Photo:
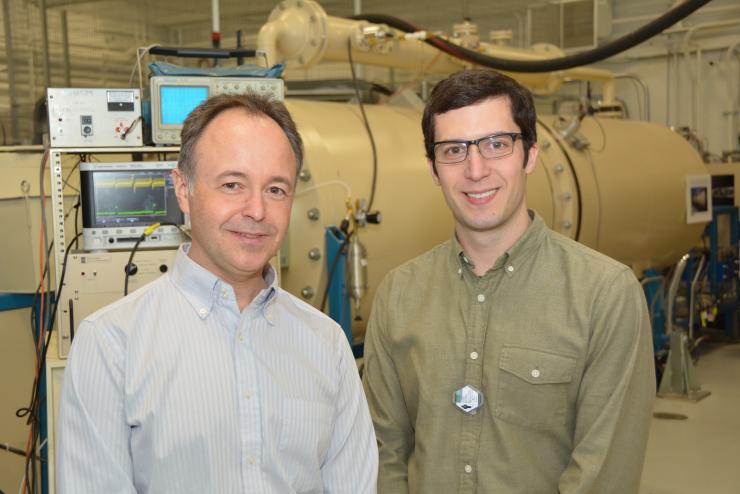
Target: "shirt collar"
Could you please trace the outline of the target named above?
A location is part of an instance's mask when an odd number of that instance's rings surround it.
[[[189,257],[190,243],[183,243],[180,247],[175,258],[170,276],[174,284],[178,288],[200,318],[205,319],[214,309],[219,299],[230,299],[236,305],[233,287],[193,260]],[[272,306],[277,293],[277,277],[275,269],[269,263],[265,268],[262,275],[267,287],[259,292],[249,306],[259,308],[269,323],[273,324]]]
[[[513,276],[516,271],[518,266],[536,250],[544,237],[546,227],[541,217],[533,210],[527,210],[532,221],[522,236],[515,242],[513,246],[497,259],[490,271],[498,270],[503,268],[505,273],[509,276]],[[463,248],[458,239],[456,234],[453,234],[451,254],[454,268],[458,277],[462,278],[464,270],[473,271],[474,265],[466,256]]]

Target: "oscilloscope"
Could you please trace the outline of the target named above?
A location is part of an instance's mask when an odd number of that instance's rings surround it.
[[[148,161],[146,162],[84,163],[80,164],[81,190],[81,201],[84,245],[86,250],[110,250],[131,248],[146,228],[155,223],[166,222],[184,225],[184,217],[177,202],[174,185],[170,173],[178,164],[174,161]],[[183,240],[183,236],[179,229],[173,226],[161,226],[141,243],[140,248],[177,247]]]
[[[151,138],[154,143],[160,145],[175,145],[180,144],[180,133],[182,129],[184,120],[193,109],[210,96],[221,94],[242,94],[248,92],[268,95],[280,101],[284,100],[284,85],[282,79],[251,77],[216,77],[194,76],[155,76],[150,79],[151,113]]]

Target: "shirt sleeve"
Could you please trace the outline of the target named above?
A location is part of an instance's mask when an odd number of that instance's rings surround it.
[[[71,493],[77,494],[96,493],[135,494],[132,463],[129,446],[130,430],[126,421],[124,406],[124,369],[123,354],[113,338],[102,328],[84,320],[76,335],[65,370],[57,423],[56,468],[56,491],[62,494]]]
[[[591,324],[591,338],[585,367],[578,396],[573,450],[570,461],[559,482],[559,493],[564,494],[597,493],[601,494],[638,492],[656,390],[651,327],[644,296],[640,286],[631,271],[625,270],[617,275],[611,284],[607,284],[597,297]]]
[[[363,383],[375,428],[379,452],[379,466],[378,491],[382,494],[401,494],[408,493],[408,460],[414,445],[414,436],[398,375],[389,350],[390,346],[387,335],[392,328],[389,327],[389,309],[387,305],[387,288],[390,283],[388,277],[377,290],[367,329],[365,343]]]
[[[376,494],[378,466],[378,454],[374,431],[355,360],[348,341],[338,328],[339,364],[340,380],[337,399],[333,433],[326,458],[320,469],[326,494]]]

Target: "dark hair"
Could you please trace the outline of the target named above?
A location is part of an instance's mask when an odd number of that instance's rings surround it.
[[[520,129],[524,146],[525,154],[536,141],[536,114],[533,99],[529,90],[510,77],[490,69],[471,69],[455,73],[435,86],[427,101],[422,120],[422,128],[427,158],[432,161],[436,174],[436,168],[434,164],[435,116],[453,110],[476,104],[490,98],[503,96],[508,97],[514,121]]]
[[[303,161],[303,148],[302,141],[295,124],[284,104],[268,96],[249,93],[244,94],[226,94],[214,96],[204,101],[191,112],[185,120],[181,134],[181,146],[178,163],[178,167],[182,172],[189,184],[191,185],[195,170],[195,151],[196,145],[209,123],[224,111],[235,108],[244,110],[250,116],[265,116],[275,121],[285,134],[293,151],[296,160],[297,172],[301,169]]]

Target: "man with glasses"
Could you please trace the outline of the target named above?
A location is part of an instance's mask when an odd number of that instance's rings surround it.
[[[650,324],[640,285],[629,268],[550,230],[535,212],[526,208],[526,177],[534,171],[537,157],[536,118],[532,95],[513,79],[489,70],[469,70],[453,75],[436,86],[427,103],[422,123],[429,168],[456,221],[453,238],[390,272],[377,291],[366,338],[364,386],[373,418],[380,451],[379,493],[637,493],[655,390]]]

